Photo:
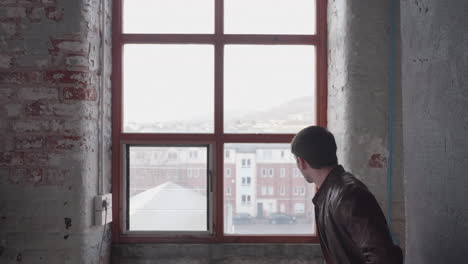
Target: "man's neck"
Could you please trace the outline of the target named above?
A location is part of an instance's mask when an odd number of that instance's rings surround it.
[[[314,169],[316,170],[313,177],[312,177],[317,187],[317,189],[321,189],[320,188],[330,173],[336,166],[332,166],[334,167],[329,167],[318,169]]]

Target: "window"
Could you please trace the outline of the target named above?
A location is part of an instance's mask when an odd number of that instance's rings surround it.
[[[285,168],[280,168],[280,177],[285,177],[286,171],[285,173]]]
[[[242,203],[247,204],[251,203],[251,196],[249,195],[242,195]]]
[[[326,43],[326,0],[299,0],[281,1],[259,0],[170,0],[140,0],[136,1],[116,0],[113,4],[113,92],[112,100],[113,179],[113,242],[226,242],[317,242],[312,219],[292,234],[287,229],[249,228],[237,228],[231,234],[225,220],[228,209],[234,210],[231,215],[247,213],[254,217],[264,213],[265,217],[281,208],[273,189],[274,168],[289,167],[289,143],[298,130],[308,125],[326,125],[327,48]],[[168,201],[171,195],[183,196],[192,202],[189,207]],[[226,208],[228,189],[224,185],[231,173],[238,182],[229,183],[232,207]],[[294,212],[294,202],[283,196],[285,212]],[[225,162],[242,170],[224,171]],[[263,194],[263,185],[267,196],[260,200],[258,190]],[[142,152],[140,160],[135,158],[137,152]],[[309,206],[305,206],[305,215],[309,215]],[[239,191],[243,178],[246,185]],[[255,151],[266,151],[266,157]],[[176,221],[163,221],[159,219],[178,219]],[[290,173],[284,173],[286,183]],[[145,219],[157,219],[150,223]]]
[[[306,187],[302,186],[300,189],[300,195],[302,196],[306,195],[305,194]]]
[[[275,169],[272,168],[268,169],[268,175],[269,177],[273,177],[274,175],[274,170]]]
[[[280,189],[280,194],[281,196],[285,196],[286,194],[286,190],[285,192],[286,188],[283,186],[281,186]]]
[[[273,196],[274,194],[274,187],[273,186],[269,186],[268,189],[268,195]]]
[[[202,181],[194,180],[193,176],[197,177],[199,169],[195,168],[183,168],[185,161],[168,159],[160,160],[152,160],[142,166],[128,158],[128,164],[125,180],[128,187],[128,195],[126,199],[127,215],[126,213],[127,232],[141,232],[157,230],[161,232],[177,231],[190,232],[202,232],[208,230],[208,218],[210,213],[206,203],[209,193],[207,172],[209,167],[207,158],[197,165],[204,167],[204,177]],[[137,153],[144,153],[146,157],[151,157],[156,152],[166,153],[168,157],[187,156],[190,151],[187,146],[147,146],[127,144],[125,154],[130,157]],[[198,150],[207,156],[208,146],[200,146]],[[157,171],[163,171],[162,177],[155,177]],[[162,199],[171,200],[170,204]],[[183,201],[190,200],[190,205]]]
[[[189,154],[189,158],[192,159],[197,159],[198,157],[198,152],[196,151],[190,151]]]
[[[280,211],[281,213],[285,213],[286,211],[286,207],[284,203],[281,203],[280,206]]]
[[[293,177],[299,177],[299,172],[298,168],[294,168],[293,171]]]
[[[267,186],[262,186],[261,189],[261,195],[265,196],[266,194],[267,196]]]
[[[227,196],[231,196],[231,187],[227,187],[226,190],[226,194]]]
[[[171,152],[168,153],[168,159],[170,160],[174,160],[172,161],[177,160],[177,153]]]
[[[294,186],[293,191],[293,195],[296,196],[299,194],[298,188],[299,189],[297,186]]]
[[[226,168],[226,177],[231,177],[231,169],[230,168]]]
[[[295,203],[294,208],[294,212],[297,214],[303,214],[305,212],[305,208],[304,203]]]

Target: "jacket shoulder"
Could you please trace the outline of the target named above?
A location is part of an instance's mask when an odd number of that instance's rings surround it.
[[[352,174],[348,172],[341,175],[335,184],[333,189],[331,195],[334,199],[330,199],[337,205],[341,203],[343,199],[348,199],[351,197],[355,198],[372,196],[372,195],[366,185]]]

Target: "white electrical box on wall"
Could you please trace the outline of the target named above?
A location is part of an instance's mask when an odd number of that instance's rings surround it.
[[[112,195],[111,193],[103,195],[99,195],[94,198],[94,207],[95,211],[94,218],[94,224],[98,226],[101,226],[106,224],[112,222]]]

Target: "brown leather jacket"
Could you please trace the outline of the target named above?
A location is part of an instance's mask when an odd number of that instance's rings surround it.
[[[331,171],[314,197],[313,202],[315,206],[315,215],[320,242],[327,264],[403,264],[402,251],[398,246],[394,245],[383,213],[375,198],[364,184],[346,171],[339,165]]]

